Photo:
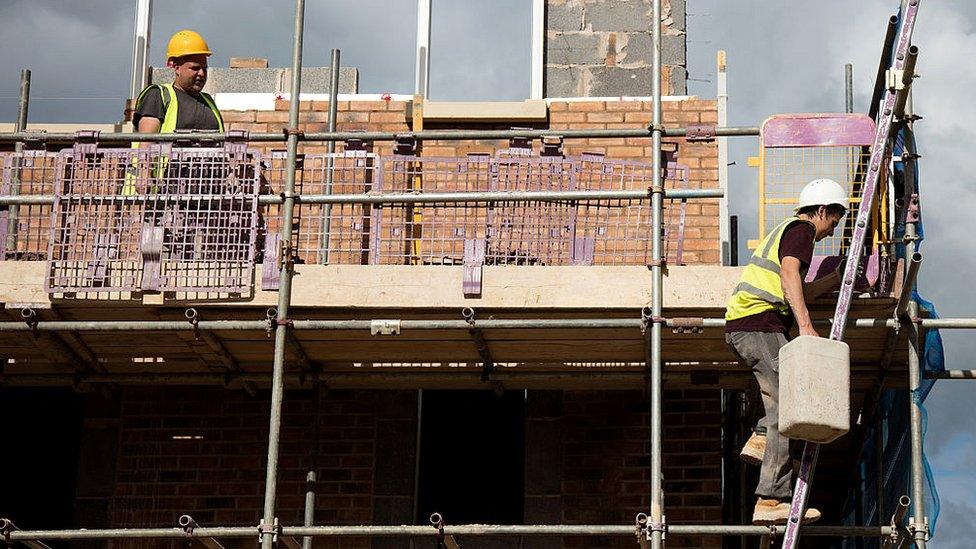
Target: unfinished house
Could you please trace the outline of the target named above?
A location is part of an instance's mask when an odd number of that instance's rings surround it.
[[[725,303],[740,274],[725,200],[724,138],[758,134],[761,236],[792,210],[798,188],[814,177],[831,177],[846,184],[860,214],[819,249],[815,272],[848,254],[864,271],[844,291],[812,305],[817,320],[832,319],[850,348],[851,433],[821,448],[815,483],[806,458],[801,483],[826,524],[801,529],[809,547],[878,546],[880,538],[924,540],[924,510],[904,521],[912,459],[917,423],[905,389],[919,390],[919,358],[935,333],[910,298],[918,263],[912,240],[900,240],[917,220],[913,141],[891,137],[911,134],[903,97],[908,85],[888,85],[884,70],[894,66],[909,84],[915,57],[908,49],[918,1],[910,1],[888,29],[874,112],[777,115],[753,128],[725,128],[723,103],[686,95],[684,0],[536,0],[532,96],[521,102],[450,103],[426,100],[422,70],[415,95],[359,95],[355,70],[301,71],[301,56],[288,71],[253,62],[219,71],[210,82],[228,127],[227,134],[162,136],[141,149],[130,149],[131,135],[106,132],[4,134],[17,151],[3,153],[0,296],[7,318],[0,325],[0,413],[4,419],[0,524],[8,542],[36,547],[285,546],[326,547],[751,547],[770,540],[794,548],[796,527],[750,527],[756,470],[740,464],[737,454],[757,413],[752,374],[738,365],[723,338]]]

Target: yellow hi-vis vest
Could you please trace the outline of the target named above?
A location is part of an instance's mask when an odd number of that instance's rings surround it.
[[[785,298],[780,274],[781,266],[779,255],[779,248],[782,237],[788,227],[795,221],[808,222],[792,215],[783,221],[761,241],[744,270],[740,280],[728,302],[725,317],[726,322],[772,310],[784,315],[789,314],[789,307]]]
[[[175,133],[178,115],[178,102],[177,95],[172,83],[167,84],[153,84],[146,87],[138,96],[135,103],[137,110],[149,91],[155,89],[159,89],[161,94],[165,112],[159,133]],[[126,176],[122,191],[122,195],[131,196],[137,194],[135,173],[137,160],[135,155],[132,160],[132,165]],[[213,113],[217,121],[218,131],[222,133],[224,129],[222,117],[211,96],[206,93],[201,92],[201,97]],[[164,157],[159,160],[153,175],[157,178],[162,177],[168,159]],[[140,142],[132,142],[132,149],[140,148]]]

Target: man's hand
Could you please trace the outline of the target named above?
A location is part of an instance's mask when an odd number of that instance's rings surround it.
[[[803,336],[807,336],[820,337],[819,333],[815,329],[812,324],[805,325],[799,325],[799,335]]]
[[[841,256],[840,261],[838,265],[835,270],[836,275],[842,280],[844,275],[847,261],[847,256]]]

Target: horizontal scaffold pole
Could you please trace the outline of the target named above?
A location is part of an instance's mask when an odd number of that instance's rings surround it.
[[[0,322],[0,332],[67,331],[97,332],[102,331],[156,331],[215,330],[234,331],[267,330],[268,320],[203,320],[196,322],[159,320],[155,321],[123,320],[107,321],[42,321],[34,323],[11,321]],[[474,326],[483,329],[644,329],[649,321],[641,319],[619,318],[615,319],[487,319],[474,321]],[[382,320],[288,320],[289,325],[295,330],[371,330],[377,322],[387,324],[394,321],[401,330],[469,330],[473,324],[466,320]],[[724,319],[704,318],[669,318],[660,320],[666,327],[678,329],[719,328],[726,326]],[[960,318],[956,319],[920,319],[916,321],[922,328],[937,329],[976,329],[976,318]],[[851,321],[847,327],[861,329],[894,327],[899,323],[893,319],[862,319]],[[829,324],[828,320],[819,320],[815,324]]]
[[[297,132],[298,141],[308,142],[348,141],[355,140],[361,141],[434,140],[479,140],[558,137],[570,139],[638,137],[652,138],[652,129],[648,127],[624,129],[504,130],[429,130],[413,132]],[[239,135],[222,133],[163,134],[118,133],[99,133],[97,137],[98,143],[113,144],[122,144],[134,142],[217,142],[227,140],[242,140]],[[24,132],[0,132],[0,144],[20,142],[59,143],[74,142],[78,137],[76,133],[60,132],[41,132],[28,131]],[[746,136],[759,136],[758,126],[715,127],[714,136],[719,137]],[[246,136],[246,142],[285,142],[289,133],[283,132],[277,133],[251,133]],[[665,128],[662,133],[666,137],[688,137],[688,128]]]
[[[396,204],[419,203],[489,203],[577,201],[598,200],[649,200],[655,191],[651,189],[637,190],[601,191],[511,191],[432,193],[386,193],[364,194],[294,195],[295,202],[307,204]],[[103,203],[132,204],[159,200],[159,195],[79,195],[62,195],[61,201],[83,200],[87,203]],[[721,198],[725,195],[721,189],[660,189],[665,198],[681,200],[686,199]],[[53,205],[56,199],[55,195],[2,195],[0,199],[0,205]],[[179,195],[179,200],[192,200],[210,203],[239,198],[233,195],[188,195]],[[263,205],[282,204],[286,198],[280,195],[263,195],[258,197],[258,202]],[[173,200],[174,196],[168,196],[167,200]]]
[[[634,536],[636,532],[635,525],[466,525],[444,526],[442,532],[429,526],[412,525],[388,526],[337,526],[281,527],[280,534],[284,536],[337,537],[397,537],[410,536],[423,537],[440,535],[489,536]],[[76,530],[16,531],[10,533],[9,541],[150,538],[156,539],[199,538],[243,538],[256,536],[257,527],[201,527],[188,532],[181,528],[80,529]],[[713,525],[667,525],[667,533],[677,535],[732,536],[767,536],[781,534],[782,528],[757,526]],[[810,526],[804,528],[804,535],[827,537],[879,537],[890,536],[895,530],[889,526],[876,527]]]

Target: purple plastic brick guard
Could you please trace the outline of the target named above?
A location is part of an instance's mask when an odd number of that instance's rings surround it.
[[[826,114],[793,114],[772,116],[763,122],[761,131],[763,147],[824,147],[847,146],[866,146],[872,144],[875,136],[875,123],[866,114],[828,113]]]

